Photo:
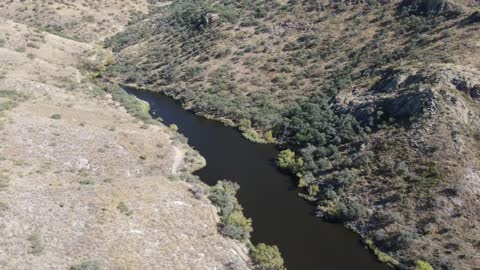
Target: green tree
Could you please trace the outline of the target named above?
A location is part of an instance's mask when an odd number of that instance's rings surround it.
[[[248,239],[250,236],[250,234],[253,230],[252,225],[252,221],[250,218],[246,218],[243,213],[240,209],[237,209],[228,216],[224,218],[225,228],[229,228],[231,230],[222,230],[222,233],[235,239],[242,240]]]
[[[279,250],[277,246],[271,246],[261,243],[259,243],[252,252],[252,258],[255,265],[255,269],[260,270],[286,270],[284,265],[284,261]]]
[[[280,168],[284,168],[284,169],[288,168],[294,164],[295,164],[295,153],[289,149],[288,149],[280,152],[277,159],[277,163]]]
[[[302,169],[303,165],[303,159],[301,158],[296,158],[295,156],[295,152],[289,149],[287,149],[280,152],[277,158],[277,164],[280,168],[284,169],[288,169],[295,173],[299,172]]]
[[[433,267],[427,262],[421,260],[417,260],[416,263],[416,265],[415,270],[433,270]]]

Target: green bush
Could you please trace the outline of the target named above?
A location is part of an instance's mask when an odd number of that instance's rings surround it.
[[[351,204],[346,204],[342,202],[339,202],[335,204],[327,211],[325,216],[328,220],[336,222],[340,222],[353,221],[357,219],[366,215],[366,210],[364,206],[358,203],[354,202],[350,203]]]
[[[286,270],[284,265],[284,261],[279,250],[277,246],[271,246],[261,243],[252,250],[251,256],[256,270]]]
[[[6,90],[8,91],[0,91],[0,97],[9,99],[9,100],[0,104],[0,112],[10,110],[16,107],[21,102],[25,101],[29,98],[24,94],[14,91]]]
[[[365,243],[370,250],[377,256],[377,259],[381,262],[386,263],[392,266],[397,266],[398,264],[399,263],[387,254],[378,249],[379,248],[375,246],[372,240],[367,239],[365,242]]]
[[[216,185],[212,187],[209,193],[209,198],[212,202],[219,210],[222,222],[222,227],[220,231],[223,234],[234,239],[241,240],[248,240],[250,237],[250,233],[253,231],[251,219],[245,217],[243,213],[243,209],[235,196],[239,188],[239,184],[226,180],[218,181]]]
[[[53,114],[50,118],[57,120],[61,119],[63,117],[59,114]]]
[[[416,263],[416,265],[415,270],[433,270],[433,267],[427,262],[421,260],[417,260]]]

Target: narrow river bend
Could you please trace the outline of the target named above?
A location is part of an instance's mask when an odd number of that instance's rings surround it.
[[[127,92],[149,103],[151,107],[150,114],[154,117],[161,117],[167,125],[174,123],[179,126],[179,131],[187,137],[190,145],[199,151],[207,160],[207,166],[196,173],[207,184],[214,185],[217,180],[228,179],[238,182],[240,186],[238,197],[246,216],[253,219],[252,241],[256,244],[261,242],[276,245],[280,248],[288,270],[385,270],[390,268],[376,261],[375,257],[363,247],[358,236],[341,225],[327,223],[313,216],[314,208],[298,197],[293,179],[288,175],[281,173],[273,164],[278,152],[274,145],[255,144],[245,140],[237,130],[223,125],[219,122],[206,119],[184,109],[173,99],[159,93],[125,88]]]

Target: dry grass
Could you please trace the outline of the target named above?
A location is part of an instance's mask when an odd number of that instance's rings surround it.
[[[187,152],[194,153],[187,145],[178,141],[175,132],[158,123],[145,123],[128,114],[125,108],[96,86],[78,69],[84,59],[94,62],[103,60],[106,53],[94,46],[63,38],[0,18],[0,36],[6,40],[0,51],[0,72],[5,75],[0,80],[0,105],[15,100],[16,105],[4,110],[0,118],[0,199],[0,232],[3,236],[1,241],[0,268],[5,270],[30,269],[84,269],[87,262],[92,261],[103,269],[169,269],[222,268],[229,262],[238,261],[247,269],[248,257],[244,246],[220,235],[217,231],[218,218],[215,207],[206,199],[198,200],[190,193],[191,184],[169,181],[167,177],[206,162],[198,154],[190,155],[194,161],[187,163],[183,158]],[[33,34],[38,38],[38,46],[25,46],[25,50],[17,50],[19,45],[26,44]]]
[[[33,26],[40,27],[55,33],[76,39],[88,41],[99,41],[106,37],[114,34],[118,32],[133,18],[139,14],[147,13],[148,1],[144,0],[120,0],[114,1],[106,0],[94,1],[88,0],[74,1],[52,0],[48,1],[42,0],[9,0],[0,2],[0,17],[6,18]]]

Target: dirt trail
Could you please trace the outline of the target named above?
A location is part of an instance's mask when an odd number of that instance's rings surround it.
[[[172,166],[172,174],[177,174],[179,166],[180,166],[183,161],[184,157],[184,152],[179,149],[179,148],[175,146],[173,147],[174,149],[175,154],[174,156]]]

